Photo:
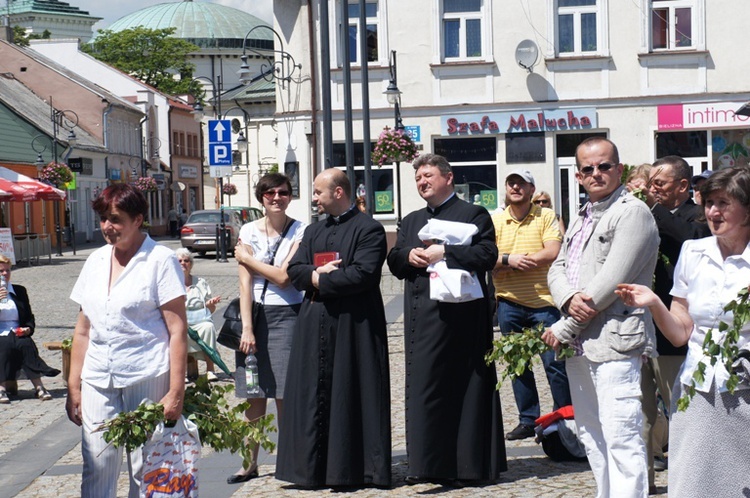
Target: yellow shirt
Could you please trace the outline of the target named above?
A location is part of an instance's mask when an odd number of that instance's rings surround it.
[[[543,249],[544,242],[562,240],[556,216],[553,210],[534,205],[522,221],[514,220],[510,213],[510,207],[492,217],[496,232],[496,244],[500,254],[533,254]],[[554,305],[547,283],[547,276],[551,263],[526,271],[507,271],[499,272],[493,276],[496,296],[531,308],[539,308]]]

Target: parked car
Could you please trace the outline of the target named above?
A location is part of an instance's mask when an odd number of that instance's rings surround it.
[[[234,210],[240,213],[241,220],[243,224],[248,223],[254,221],[263,217],[263,213],[260,209],[252,207],[242,206],[224,206],[224,210]]]
[[[205,255],[207,251],[216,251],[216,231],[220,221],[220,209],[200,210],[192,212],[181,230],[181,246],[193,252],[197,252],[200,256]],[[229,234],[229,244],[227,248],[227,253],[232,253],[237,242],[242,222],[240,212],[236,210],[224,209],[224,222]]]

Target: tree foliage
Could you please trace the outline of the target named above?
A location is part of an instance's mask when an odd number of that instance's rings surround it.
[[[27,29],[18,25],[14,25],[13,30],[12,39],[14,44],[24,47],[28,47],[30,45],[29,40],[40,39],[51,39],[51,32],[46,29],[41,34],[35,33],[27,33]]]
[[[96,39],[81,49],[94,57],[118,69],[167,94],[189,94],[198,95],[202,93],[199,82],[191,82],[194,65],[188,61],[187,57],[190,53],[199,51],[199,47],[184,40],[172,37],[176,28],[154,29],[138,27],[116,32],[109,30],[99,30]]]

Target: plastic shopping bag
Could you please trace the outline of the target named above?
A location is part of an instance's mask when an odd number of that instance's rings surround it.
[[[196,425],[182,416],[176,423],[174,427],[166,427],[163,423],[159,424],[151,438],[143,447],[143,461],[140,494],[141,498],[173,498],[177,497],[192,498],[197,498],[199,493],[198,484],[198,470],[197,466],[201,453],[201,445]]]

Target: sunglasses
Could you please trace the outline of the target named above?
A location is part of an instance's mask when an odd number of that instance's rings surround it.
[[[588,176],[593,174],[596,168],[603,173],[608,171],[616,165],[609,163],[602,163],[597,166],[593,165],[581,167],[579,171],[584,175]]]
[[[270,190],[262,193],[263,197],[269,200],[273,199],[277,195],[280,197],[286,197],[290,196],[290,191],[286,190]]]
[[[533,202],[537,205],[545,204],[549,204],[552,202],[548,199],[539,199]]]

